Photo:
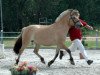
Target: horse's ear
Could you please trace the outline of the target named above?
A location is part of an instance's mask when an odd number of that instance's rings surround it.
[[[76,9],[73,10],[73,15],[79,16],[80,14],[78,10]]]

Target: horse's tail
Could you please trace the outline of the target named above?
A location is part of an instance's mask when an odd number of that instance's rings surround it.
[[[16,41],[14,46],[13,51],[17,54],[19,54],[19,51],[22,45],[22,34],[21,34]]]

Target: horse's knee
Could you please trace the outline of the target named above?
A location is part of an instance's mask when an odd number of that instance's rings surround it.
[[[36,45],[33,52],[36,53],[38,53],[39,49],[39,45]]]
[[[70,54],[71,54],[71,53],[70,49],[65,50]]]
[[[39,52],[36,50],[33,51],[35,54]]]

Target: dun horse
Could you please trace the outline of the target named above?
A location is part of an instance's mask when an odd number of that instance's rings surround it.
[[[64,43],[66,39],[66,34],[67,34],[70,27],[76,25],[74,26],[81,25],[80,21],[79,20],[79,14],[78,10],[70,9],[69,9],[65,11],[60,14],[57,18],[53,24],[49,25],[30,25],[26,27],[23,28],[22,31],[21,35],[20,35],[15,44],[14,49],[13,49],[16,54],[18,54],[18,59],[16,60],[16,64],[18,64],[20,57],[24,50],[31,41],[34,41],[35,46],[34,51],[35,54],[40,58],[41,62],[45,64],[44,58],[38,53],[40,46],[41,45],[48,46],[55,45],[57,46],[56,51],[56,53],[54,57],[48,64],[49,67],[55,60],[58,56],[60,49],[63,49],[67,51],[70,57],[70,59],[69,59],[71,64],[73,65],[75,64],[70,50],[66,47]]]

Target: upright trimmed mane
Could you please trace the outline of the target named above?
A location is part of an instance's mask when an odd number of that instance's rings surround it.
[[[66,10],[60,14],[56,19],[55,22],[56,22],[60,21],[63,17],[64,16],[70,11],[68,10]]]
[[[79,11],[75,9],[69,9],[67,10],[66,10],[59,15],[56,19],[55,22],[57,22],[61,20],[64,16],[70,12],[74,11],[72,12],[74,13],[70,13],[70,15],[79,15]]]

